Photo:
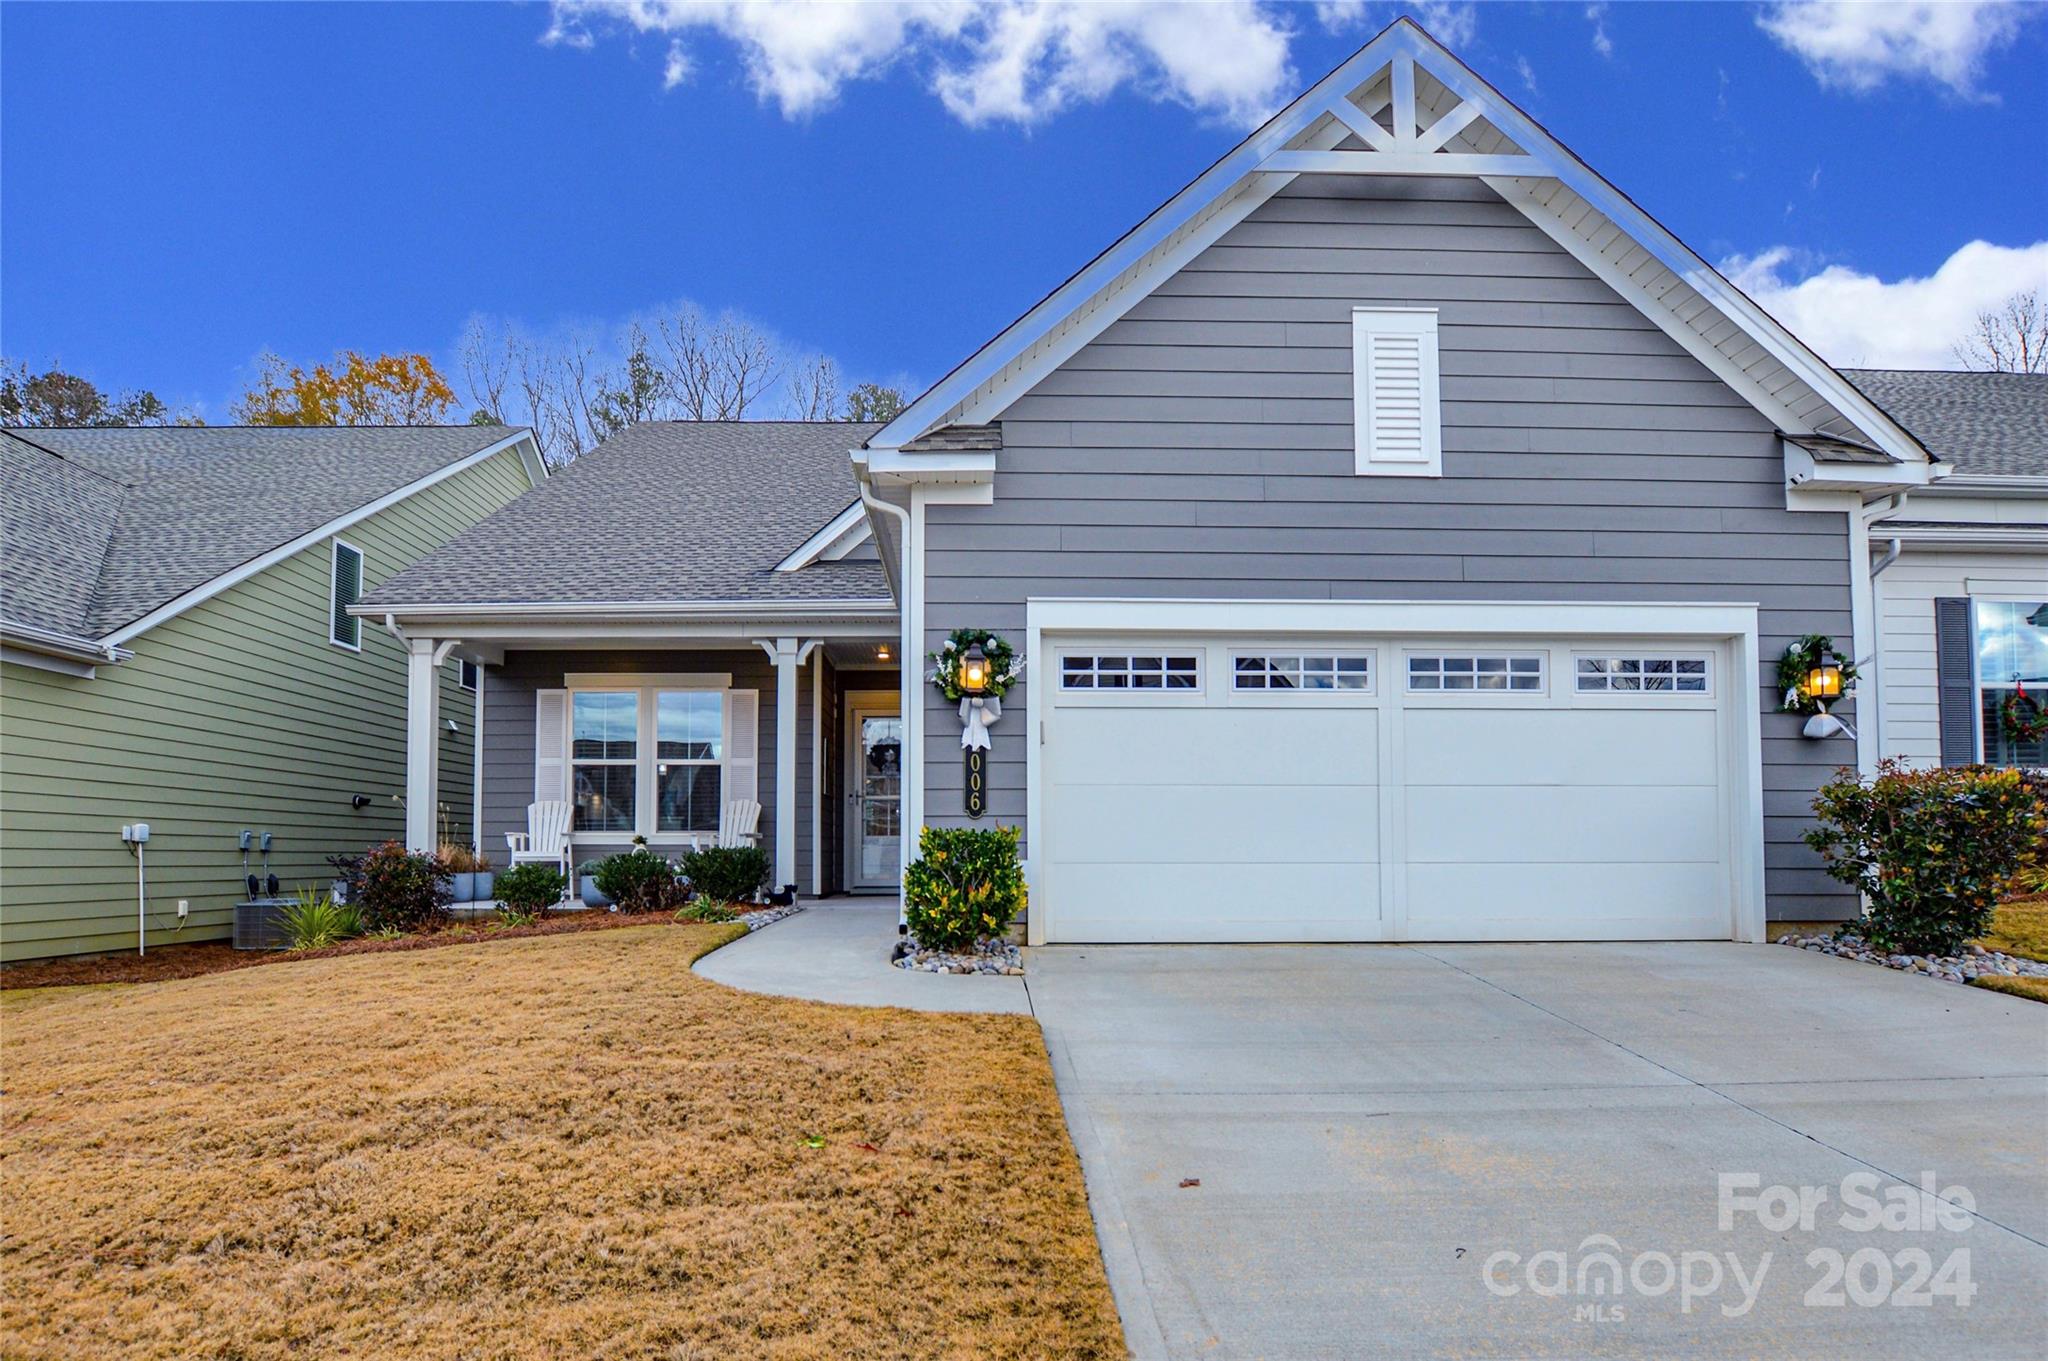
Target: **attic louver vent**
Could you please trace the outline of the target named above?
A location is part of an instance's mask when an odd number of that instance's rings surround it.
[[[1362,474],[1440,476],[1440,440],[1436,312],[1428,309],[1357,309],[1354,313],[1354,394],[1356,429],[1356,470]]]
[[[334,547],[331,600],[331,642],[354,650],[360,647],[360,620],[347,613],[348,608],[358,602],[361,596],[363,556],[361,551],[336,539]]]

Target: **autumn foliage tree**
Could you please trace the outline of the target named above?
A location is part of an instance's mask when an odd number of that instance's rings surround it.
[[[308,369],[289,364],[274,354],[264,354],[258,379],[234,406],[235,417],[246,424],[280,426],[356,425],[422,425],[442,422],[455,402],[455,394],[426,355],[418,353],[367,357],[354,350],[337,355],[332,365],[320,364]]]

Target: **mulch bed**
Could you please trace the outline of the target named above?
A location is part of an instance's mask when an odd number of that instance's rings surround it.
[[[159,947],[145,956],[125,955],[26,962],[0,968],[0,990],[47,987],[152,982],[187,978],[273,963],[347,955],[409,951],[483,942],[674,922],[672,911],[635,914],[595,911],[558,914],[525,926],[505,927],[488,924],[457,924],[430,933],[386,939],[360,938],[315,951],[237,951],[227,942],[207,942]]]

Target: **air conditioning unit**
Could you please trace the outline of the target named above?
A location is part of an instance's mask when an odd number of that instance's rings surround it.
[[[238,950],[281,950],[289,948],[290,943],[282,921],[283,913],[294,900],[283,898],[259,898],[240,902],[235,905],[233,925],[233,947]]]

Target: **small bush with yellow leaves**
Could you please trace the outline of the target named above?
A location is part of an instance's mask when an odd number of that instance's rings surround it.
[[[924,828],[919,837],[920,857],[906,869],[904,877],[905,916],[912,936],[924,947],[943,950],[970,948],[980,938],[1000,936],[1015,916],[1026,907],[1027,891],[1019,857],[1020,829],[1015,827],[979,828]]]

